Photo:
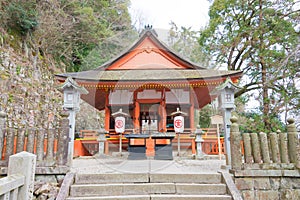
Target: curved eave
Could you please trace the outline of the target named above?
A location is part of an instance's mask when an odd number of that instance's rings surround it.
[[[229,77],[235,83],[237,83],[242,73],[240,72],[233,72],[229,74],[228,73],[211,76],[204,77],[193,75],[195,76],[187,77],[183,76],[179,77],[174,76],[173,78],[169,76],[164,79],[157,79],[159,78],[153,79],[149,78],[150,74],[148,74],[147,78],[139,80],[138,79],[120,78],[115,80],[107,79],[107,77],[103,76],[105,78],[93,79],[84,79],[78,76],[71,77],[78,82],[78,84],[88,89],[93,89],[91,88],[103,90],[120,89],[136,89],[140,88],[147,89],[172,88],[188,88],[193,87],[191,88],[204,87],[215,87],[220,85]],[[65,75],[57,75],[57,79],[61,82],[63,82],[69,74]]]
[[[226,77],[230,77],[232,79],[237,79],[241,77],[242,73],[241,71],[228,71],[206,70],[120,70],[98,71],[92,70],[90,71],[80,72],[76,73],[72,73],[60,74],[56,75],[57,79],[62,81],[66,79],[67,77],[71,77],[76,80],[80,81],[91,82],[116,82],[120,81],[124,82],[141,81],[168,81],[191,80],[203,80],[218,79]]]

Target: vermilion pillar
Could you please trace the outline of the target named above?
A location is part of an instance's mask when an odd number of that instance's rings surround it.
[[[110,125],[110,114],[111,116],[110,110],[108,106],[109,106],[109,92],[106,93],[105,104],[105,127],[104,127],[106,131],[109,131]]]
[[[137,100],[137,93],[135,90],[134,95],[134,119],[133,117],[134,129],[136,131],[141,131],[139,130],[140,126],[139,118],[140,116],[140,105],[138,101]]]

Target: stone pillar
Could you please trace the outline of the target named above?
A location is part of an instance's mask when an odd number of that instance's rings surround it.
[[[287,120],[288,122],[287,128],[288,136],[288,148],[290,160],[291,163],[295,163],[296,166],[299,170],[300,168],[300,146],[298,137],[296,128],[294,122],[295,122],[294,119],[289,119]]]
[[[60,113],[61,117],[60,123],[59,134],[57,152],[56,158],[58,166],[59,165],[63,165],[66,164],[68,159],[67,160],[68,151],[67,153],[68,147],[67,149],[68,141],[69,127],[68,112],[63,111],[63,112]]]
[[[8,160],[10,156],[14,154],[14,140],[16,132],[16,129],[12,128],[9,128],[7,131],[6,141],[6,145],[5,160]]]
[[[271,148],[272,156],[273,163],[279,163],[281,162],[280,159],[279,145],[278,140],[277,133],[270,133],[270,144]]]
[[[47,147],[46,158],[48,161],[52,161],[54,156],[54,147],[55,133],[55,129],[48,129],[47,134]]]
[[[17,138],[17,142],[16,153],[18,153],[24,151],[25,137],[25,129],[23,128],[18,128]]]
[[[261,132],[260,134],[259,132],[260,140],[261,150],[264,164],[265,163],[270,163],[270,156],[268,144],[268,141],[266,133]]]
[[[280,145],[279,144],[280,149],[281,161],[283,163],[289,163],[288,152],[288,144],[287,133],[278,132],[280,133],[278,133],[279,137]]]
[[[44,157],[44,146],[45,130],[42,128],[40,128],[37,133],[36,148],[37,161],[42,161]]]
[[[242,134],[244,146],[244,151],[245,163],[249,163],[247,164],[253,163],[252,149],[251,145],[251,141],[249,133],[246,133]]]
[[[106,135],[106,130],[104,129],[100,129],[98,132],[99,136],[98,136],[97,140],[99,143],[99,150],[98,152],[99,156],[100,156],[104,155],[105,151],[105,145],[106,137],[105,133]]]
[[[257,133],[250,133],[251,139],[251,141],[253,153],[254,162],[257,163],[261,163],[261,151],[259,142]]]
[[[20,174],[24,176],[25,176],[25,181],[23,186],[19,188],[18,194],[18,198],[16,199],[29,200],[33,199],[34,181],[35,174],[36,160],[36,155],[24,151],[17,154],[10,156],[9,160],[8,169],[8,176],[10,176],[16,174]]]
[[[2,111],[0,111],[0,159],[1,161],[3,152],[4,140],[4,136],[5,130],[4,132],[5,127],[6,115],[6,113]]]
[[[34,144],[35,140],[36,130],[35,128],[32,128],[28,129],[27,144],[26,151],[30,153],[34,153]]]
[[[231,146],[230,144],[231,150],[231,166],[233,170],[241,170],[242,168],[242,162],[241,143],[241,136],[239,130],[239,126],[237,123],[237,119],[236,117],[232,117],[230,120],[232,124],[231,123],[230,136],[231,134],[230,139]]]
[[[231,161],[231,155],[232,155],[230,151],[231,149],[230,144],[231,146],[231,142],[230,136],[231,138],[230,132],[231,124],[230,126],[231,113],[232,109],[224,109],[223,111],[223,115],[224,133],[224,141],[225,145],[226,163],[228,165],[230,165]]]

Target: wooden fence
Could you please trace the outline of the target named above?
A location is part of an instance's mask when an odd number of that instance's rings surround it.
[[[24,151],[35,154],[37,158],[37,167],[50,167],[67,166],[69,165],[67,155],[68,157],[69,129],[69,122],[66,114],[62,114],[60,122],[60,128],[56,129],[29,128],[25,129],[25,128],[4,128],[3,118],[0,122],[2,122],[0,132],[0,167],[7,167],[8,163],[8,158],[12,155]]]
[[[282,132],[272,133],[246,133],[240,134],[237,122],[237,118],[234,117],[230,119],[232,123],[231,128],[231,135],[230,139],[231,147],[231,164],[233,170],[256,169],[300,169],[300,148],[298,136],[295,125],[293,119],[289,119],[287,127],[287,133]],[[244,147],[244,152],[241,151]]]

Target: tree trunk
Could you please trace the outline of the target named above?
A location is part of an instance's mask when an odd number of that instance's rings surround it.
[[[264,48],[263,43],[264,45],[263,37],[263,33],[264,33],[262,24],[263,20],[263,15],[262,0],[260,0],[259,3],[259,7],[260,11],[259,16],[259,23],[260,41],[259,48],[260,50],[259,55],[260,63],[262,71],[262,80],[263,100],[263,116],[264,128],[270,130],[271,127],[269,117],[269,112],[270,108],[269,103],[268,86],[267,79],[267,69],[266,64],[264,60],[263,56],[261,52],[265,49],[262,48]]]

